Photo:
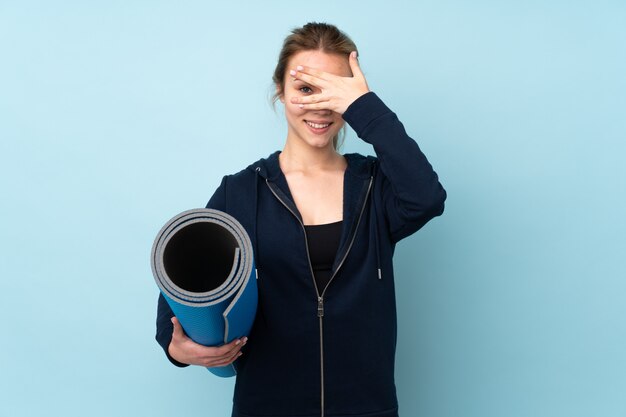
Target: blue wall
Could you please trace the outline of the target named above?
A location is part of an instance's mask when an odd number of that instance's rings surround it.
[[[449,193],[446,213],[400,245],[396,257],[399,327],[397,381],[402,415],[437,417],[626,416],[626,302],[626,238],[626,170],[622,161],[626,152],[626,4],[621,1],[490,2],[486,1],[282,2],[270,7],[264,2],[135,2],[5,1],[0,4],[0,307],[2,322],[0,349],[0,416],[228,416],[234,380],[219,380],[200,368],[177,369],[169,365],[153,338],[157,290],[148,264],[152,240],[164,222],[179,211],[204,205],[224,173],[231,173],[282,146],[286,129],[282,116],[268,105],[271,75],[281,41],[291,28],[312,20],[335,22],[356,40],[369,84],[397,114],[431,159]],[[373,152],[350,133],[344,151]]]

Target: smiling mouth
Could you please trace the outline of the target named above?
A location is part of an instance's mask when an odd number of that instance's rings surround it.
[[[328,123],[316,123],[308,121],[305,120],[306,124],[315,129],[322,129],[326,128],[332,124],[332,122]]]

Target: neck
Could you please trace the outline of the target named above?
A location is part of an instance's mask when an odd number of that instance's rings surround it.
[[[343,167],[345,164],[345,159],[334,148],[331,144],[323,148],[318,148],[307,145],[303,143],[293,143],[293,141],[287,141],[283,150],[279,156],[280,165],[283,172],[296,171],[302,171],[323,170]]]

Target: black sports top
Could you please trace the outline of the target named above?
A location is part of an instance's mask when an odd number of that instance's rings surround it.
[[[337,222],[317,225],[305,225],[306,235],[308,244],[309,254],[317,287],[320,295],[331,278],[332,266],[339,246],[342,230],[342,221]]]

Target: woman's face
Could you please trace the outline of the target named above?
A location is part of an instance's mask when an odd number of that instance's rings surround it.
[[[335,54],[329,54],[316,50],[302,51],[292,56],[289,61],[284,79],[284,92],[279,98],[285,105],[285,113],[288,124],[288,134],[287,141],[302,141],[312,147],[319,148],[332,147],[333,138],[337,135],[344,123],[342,116],[330,110],[303,110],[296,104],[291,104],[291,98],[295,96],[305,96],[319,93],[321,89],[299,80],[294,81],[289,74],[289,70],[294,69],[299,65],[307,66],[337,75],[348,77],[352,76],[347,57]]]

